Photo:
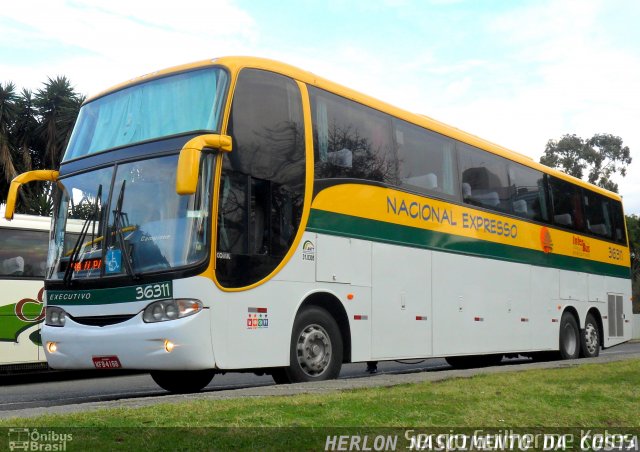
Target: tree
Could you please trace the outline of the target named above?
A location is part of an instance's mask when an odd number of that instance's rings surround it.
[[[42,148],[37,137],[36,130],[38,126],[38,113],[35,107],[33,95],[30,90],[23,89],[16,102],[16,119],[13,125],[12,133],[20,159],[21,172],[30,171],[34,168],[34,160],[37,167],[41,167],[41,160],[34,150]]]
[[[18,95],[14,83],[0,84],[0,168],[3,172],[0,176],[0,202],[6,201],[10,181],[19,173],[36,169],[58,169],[64,148],[69,139],[81,105],[85,97],[77,94],[66,77],[57,77],[53,80],[49,77],[43,88],[34,93],[24,88]],[[21,212],[42,215],[49,215],[51,211],[51,187],[47,184],[27,184],[20,192],[19,208]]]
[[[589,139],[584,139],[573,134],[566,134],[559,141],[552,140],[548,141],[543,155],[540,159],[540,163],[559,169],[571,175],[582,179],[586,174],[588,182],[618,193],[618,186],[611,177],[618,173],[624,177],[626,173],[626,169],[632,160],[629,148],[624,146],[621,138],[610,134],[596,134]]]
[[[49,78],[44,84],[44,88],[37,91],[34,100],[34,104],[37,109],[40,120],[35,132],[44,144],[44,161],[51,169],[59,166],[63,151],[72,131],[80,106],[84,100],[84,96],[79,96],[75,91],[66,77],[62,76],[54,79]]]
[[[0,163],[3,173],[1,188],[5,191],[12,179],[17,175],[11,150],[12,146],[11,139],[11,131],[16,115],[16,103],[15,85],[10,82],[4,84],[0,84]]]

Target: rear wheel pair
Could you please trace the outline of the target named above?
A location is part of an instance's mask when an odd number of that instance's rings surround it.
[[[575,317],[566,311],[561,318],[559,342],[559,354],[562,359],[575,359],[579,357],[598,357],[601,345],[601,340],[599,326],[592,314],[588,314],[585,320],[585,328],[581,332]]]
[[[534,359],[538,361],[543,361],[555,359],[576,359],[580,357],[598,357],[601,345],[601,339],[599,326],[592,314],[588,314],[585,320],[585,329],[581,331],[575,318],[572,314],[565,312],[561,318],[559,338],[559,352],[542,352],[534,355]],[[496,365],[501,361],[503,355],[479,355],[475,356],[465,356],[449,357],[445,358],[448,364],[455,368],[463,369]]]

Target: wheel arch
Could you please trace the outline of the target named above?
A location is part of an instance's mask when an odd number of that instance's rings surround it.
[[[343,343],[343,363],[351,362],[351,336],[349,320],[345,309],[342,303],[336,295],[326,292],[315,292],[306,296],[296,312],[296,317],[306,308],[312,306],[318,307],[324,309],[333,317],[337,324],[341,334]]]
[[[580,316],[577,310],[574,306],[566,306],[562,314],[563,316],[566,312],[572,315],[577,323],[579,329],[583,329],[581,327],[582,323],[580,319]]]

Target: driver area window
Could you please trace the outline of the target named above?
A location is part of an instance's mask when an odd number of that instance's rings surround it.
[[[265,277],[277,267],[293,243],[302,216],[305,182],[304,127],[300,92],[296,82],[286,77],[262,70],[246,69],[240,73],[234,94],[228,133],[233,139],[233,151],[224,155],[220,192],[217,250],[217,278],[225,287],[240,287],[252,284]]]

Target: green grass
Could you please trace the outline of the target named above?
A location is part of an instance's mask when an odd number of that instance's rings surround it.
[[[386,428],[416,427],[420,428],[533,427],[640,427],[640,359],[603,364],[590,364],[565,368],[502,373],[400,386],[346,391],[324,394],[216,400],[201,400],[172,404],[162,404],[141,408],[121,408],[74,414],[44,416],[28,419],[13,419],[0,421],[0,427],[90,428],[77,430],[77,436],[83,441],[115,441],[132,448],[141,437],[152,440],[167,437],[172,439],[161,443],[169,449],[190,448],[190,444],[170,441],[196,441],[194,447],[204,444],[215,448],[238,447],[237,441],[248,447],[254,445],[264,449],[278,449],[286,444],[292,447],[308,447],[304,440],[312,433],[326,439],[325,427],[353,433],[365,427]],[[148,427],[171,427],[171,429],[148,429]],[[324,449],[324,442],[313,447]],[[262,427],[279,427],[272,430]]]

